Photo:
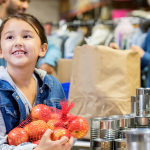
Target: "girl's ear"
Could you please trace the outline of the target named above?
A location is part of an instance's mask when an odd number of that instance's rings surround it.
[[[47,51],[48,46],[47,43],[44,43],[41,47],[41,48],[40,52],[38,56],[40,57],[44,57]]]
[[[2,49],[0,47],[0,58],[4,58],[2,53]]]

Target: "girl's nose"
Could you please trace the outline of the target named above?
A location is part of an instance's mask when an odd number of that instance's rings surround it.
[[[19,39],[16,39],[14,46],[17,47],[23,47],[23,43],[21,39],[22,38],[17,38]]]
[[[15,43],[15,47],[22,47],[24,45],[21,43]]]

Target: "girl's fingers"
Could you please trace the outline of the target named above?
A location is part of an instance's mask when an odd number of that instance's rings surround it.
[[[65,136],[61,137],[61,139],[59,141],[61,145],[62,145],[68,142],[70,140]]]
[[[72,145],[73,143],[74,139],[72,135],[70,139],[71,140],[69,140]]]
[[[47,137],[50,139],[50,135],[54,132],[50,129],[47,129],[43,136],[44,137],[48,138]]]

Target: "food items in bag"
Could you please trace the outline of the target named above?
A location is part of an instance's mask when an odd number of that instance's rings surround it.
[[[36,105],[36,106],[32,108],[31,114],[32,120],[44,120],[46,122],[51,119],[51,110],[49,106],[43,104],[40,104]]]
[[[8,137],[8,143],[11,145],[18,145],[25,142],[31,142],[38,145],[43,135],[46,131],[48,128],[52,130],[53,130],[53,132],[50,137],[52,141],[58,140],[63,136],[67,136],[69,139],[72,135],[75,138],[80,138],[84,137],[87,133],[89,128],[87,121],[82,117],[76,116],[68,112],[74,107],[74,103],[72,102],[68,107],[69,102],[65,101],[61,101],[60,104],[62,108],[62,110],[60,110],[56,108],[47,106],[48,105],[40,104],[36,105],[31,111],[31,116],[30,114],[26,120],[25,120],[15,128],[9,132]]]
[[[16,146],[22,143],[30,141],[29,140],[29,136],[25,129],[16,127],[17,128],[15,128],[9,132],[8,137],[8,141],[9,145],[15,145]]]
[[[45,121],[41,120],[36,120],[38,121],[34,121],[29,124],[29,128],[28,133],[31,141],[35,141],[41,139],[43,135],[46,131],[48,128],[47,123]]]
[[[62,127],[63,125],[63,123],[61,119],[53,119],[51,120],[50,120],[47,122],[48,128],[52,130],[56,128],[57,127]]]
[[[77,116],[73,119],[72,120],[68,125],[67,128],[72,136],[75,138],[80,138],[84,137],[87,133],[89,128],[87,121],[82,117]]]
[[[53,141],[59,140],[62,136],[65,136],[69,138],[69,140],[71,136],[68,130],[64,128],[60,127],[54,129],[52,135],[51,133],[50,139]]]
[[[66,126],[65,128],[67,128],[67,126],[69,123],[70,122],[76,117],[76,116],[69,113],[68,112],[66,119],[63,119],[63,123],[65,127]]]
[[[51,115],[51,119],[61,119],[61,115],[57,113],[52,113]]]
[[[31,124],[27,124],[22,128],[25,129],[27,132],[28,134],[29,129],[29,125]]]

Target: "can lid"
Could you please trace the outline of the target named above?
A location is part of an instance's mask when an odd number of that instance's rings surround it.
[[[112,115],[114,116],[110,116],[110,118],[123,119],[128,119],[135,118],[133,116],[125,115]]]
[[[137,88],[136,91],[136,95],[145,95],[145,93],[144,88]]]
[[[124,139],[116,139],[113,141],[118,142],[126,142],[126,141],[125,137]]]
[[[127,134],[142,134],[140,135],[146,134],[150,134],[150,129],[146,128],[139,128],[135,129],[128,129],[120,131],[123,132]]]
[[[133,113],[129,114],[124,115],[126,116],[135,117],[136,115],[136,113]]]
[[[113,121],[118,120],[116,118],[106,117],[104,117],[100,118],[102,117],[99,117],[95,118],[91,118],[91,121]]]
[[[95,139],[93,139],[93,141],[102,142],[110,142],[114,140],[105,139],[97,138]]]

